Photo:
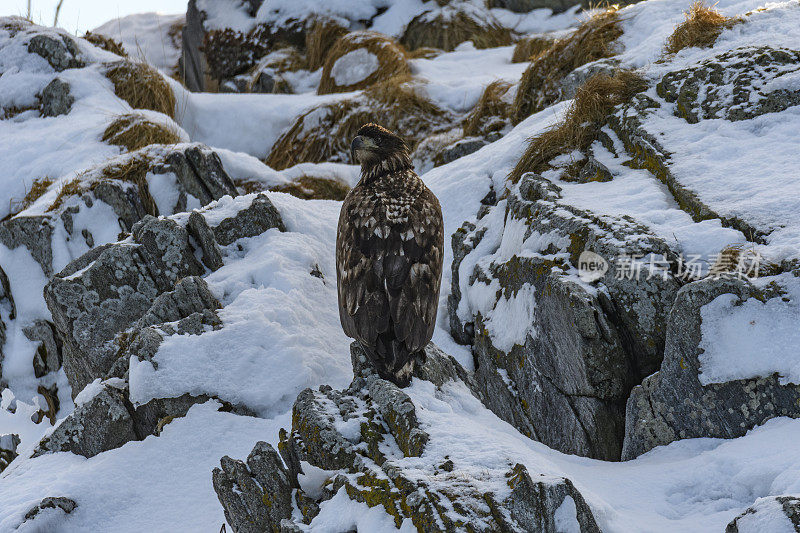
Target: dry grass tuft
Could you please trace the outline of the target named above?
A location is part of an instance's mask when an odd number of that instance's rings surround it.
[[[175,108],[175,96],[170,86],[157,70],[143,62],[127,60],[112,63],[106,73],[107,77],[112,81],[116,95],[127,102],[133,109],[147,109],[157,111],[174,118]]]
[[[616,8],[612,7],[593,16],[581,24],[577,30],[567,37],[557,40],[547,49],[539,54],[532,62],[522,76],[512,111],[512,121],[516,125],[528,116],[545,108],[560,100],[559,83],[571,72],[584,64],[614,55],[611,45],[623,33],[619,23],[619,17]]]
[[[265,162],[274,169],[281,170],[302,162],[349,161],[349,143],[363,124],[370,122],[379,123],[392,130],[401,132],[411,149],[425,136],[446,129],[448,114],[418,92],[412,82],[410,76],[404,75],[377,83],[358,96],[319,106],[301,115],[288,130],[284,132],[273,147]]]
[[[53,180],[47,177],[34,179],[22,200],[16,200],[12,199],[10,202],[10,211],[12,216],[28,208],[46,192],[53,183]]]
[[[60,207],[65,199],[71,196],[75,196],[83,193],[84,191],[81,185],[81,181],[80,176],[66,182],[62,183],[57,196],[53,203],[47,210],[48,213],[55,210]]]
[[[348,29],[331,19],[324,19],[315,21],[305,38],[306,56],[307,65],[309,70],[315,71],[323,66],[326,56],[338,39],[348,33]]]
[[[379,33],[370,31],[356,31],[343,36],[338,39],[327,55],[323,67],[322,75],[317,94],[326,94],[338,92],[347,92],[366,88],[378,82],[410,73],[405,52],[401,46],[393,40]],[[377,69],[361,81],[350,85],[337,85],[333,75],[333,70],[338,60],[347,54],[360,49],[365,50],[377,57],[378,63]]]
[[[424,47],[435,48],[450,51],[463,42],[471,40],[477,48],[489,48],[513,44],[513,35],[511,31],[494,21],[479,20],[461,11],[443,13],[436,17],[431,19],[428,13],[424,13],[416,17],[409,23],[400,42],[409,50],[416,50]]]
[[[532,35],[524,38],[517,42],[512,57],[512,63],[520,63],[533,60],[537,56],[552,47],[556,40],[555,38],[542,35]]]
[[[128,57],[128,55],[125,51],[121,43],[112,38],[99,34],[88,32],[82,37],[95,46],[102,49],[115,54],[121,57]]]
[[[468,114],[463,123],[463,131],[465,136],[483,135],[502,128],[510,112],[511,104],[505,98],[512,85],[504,80],[496,80],[487,86],[473,110]]]
[[[685,14],[687,19],[676,27],[672,35],[668,38],[665,48],[666,54],[674,54],[685,48],[692,47],[712,47],[723,30],[742,22],[741,18],[724,16],[712,6],[708,6],[701,0],[696,0]]]
[[[765,259],[752,245],[738,243],[729,245],[722,249],[716,257],[714,264],[709,267],[708,275],[712,277],[718,277],[724,274],[731,274],[745,276],[749,278],[755,278],[780,274],[781,266]]]
[[[423,48],[418,48],[410,52],[407,52],[407,57],[410,59],[432,59],[442,54],[443,50],[435,48],[427,47],[421,47]]]
[[[270,188],[274,191],[287,193],[302,199],[322,199],[342,201],[350,190],[348,185],[336,179],[316,177],[312,176],[304,176],[294,180],[289,183]]]
[[[149,121],[141,115],[135,114],[126,114],[118,117],[107,127],[101,140],[110,144],[124,147],[130,152],[152,144],[175,144],[182,141],[175,128]]]
[[[525,172],[541,172],[548,169],[548,164],[554,157],[576,150],[586,150],[597,137],[597,133],[616,106],[629,101],[636,94],[647,88],[647,82],[639,75],[632,71],[620,70],[612,76],[605,74],[598,74],[589,79],[578,91],[562,122],[531,139],[529,146],[508,177],[513,182],[517,182]]]

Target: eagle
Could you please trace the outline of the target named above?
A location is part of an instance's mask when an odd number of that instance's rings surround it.
[[[409,384],[415,365],[425,363],[424,348],[432,337],[436,320],[443,263],[444,227],[439,201],[414,171],[407,145],[399,136],[376,124],[371,123],[361,126],[351,144],[351,156],[361,167],[360,182],[345,196],[339,217],[336,244],[336,261],[339,316],[345,334],[359,342],[370,358],[379,376],[402,387]]]

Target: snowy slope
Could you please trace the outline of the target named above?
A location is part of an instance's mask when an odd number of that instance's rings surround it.
[[[223,248],[224,266],[202,275],[220,304],[221,328],[166,337],[151,362],[131,358],[129,370],[130,401],[135,406],[184,394],[214,396],[164,426],[163,432],[87,458],[65,452],[30,457],[41,438],[53,430],[46,418],[37,425],[30,418],[44,404],[30,363],[37,346],[23,335],[23,327],[50,316],[41,293],[49,279],[27,249],[0,247],[0,266],[9,278],[16,316],[2,308],[5,333],[0,435],[20,435],[19,456],[0,475],[0,531],[217,531],[226,519],[211,484],[211,472],[223,454],[242,459],[260,439],[278,447],[278,429],[292,427],[291,406],[304,387],[346,387],[353,377],[348,344],[338,321],[334,245],[340,202],[300,199],[279,192],[267,193],[287,228],[237,240]],[[430,438],[424,457],[401,459],[400,466],[422,478],[447,457],[467,475],[486,480],[486,490],[508,490],[496,480],[515,462],[546,476],[567,476],[587,500],[603,532],[719,531],[760,498],[800,493],[800,420],[779,416],[735,439],[690,438],[657,448],[629,462],[608,462],[561,453],[529,438],[481,404],[461,383],[438,388],[418,378],[407,391]],[[7,216],[37,178],[50,177],[55,185],[23,215],[42,215],[62,184],[122,152],[99,139],[113,116],[131,112],[95,64],[58,73],[0,28],[0,107],[31,108],[0,122],[0,216]],[[649,117],[646,127],[663,133],[663,143],[673,153],[672,172],[720,215],[738,216],[772,233],[756,249],[775,261],[800,258],[800,232],[796,154],[800,139],[800,106],[737,123],[713,119],[689,126],[666,106]],[[483,310],[499,347],[510,347],[530,333],[534,297],[528,292],[493,309],[493,295],[470,286],[468,278],[477,263],[533,254],[545,246],[504,226],[504,198],[480,221],[476,215],[490,190],[502,197],[508,175],[532,138],[560,121],[570,104],[567,100],[532,115],[480,150],[428,171],[421,177],[442,202],[447,244],[438,319],[433,341],[469,371],[475,370],[471,349],[452,340],[448,316],[453,254],[448,238],[467,220],[486,231],[477,249],[460,264],[461,315]],[[194,94],[171,81],[177,99],[175,119],[159,118],[175,127],[183,141],[201,142],[216,150],[229,177],[273,187],[301,176],[333,176],[353,186],[358,170],[351,165],[306,163],[278,172],[260,162],[295,118],[315,106],[348,98],[354,94]],[[646,170],[636,169],[598,143],[593,153],[615,176],[610,182],[565,183],[554,170],[543,176],[560,187],[562,204],[611,217],[629,217],[685,254],[708,254],[751,237],[715,218],[697,221],[679,205],[665,185]],[[779,373],[785,382],[799,383],[800,356],[795,349],[798,293],[792,288],[790,306],[751,299],[742,304],[724,295],[703,309],[704,352],[701,379],[710,384]],[[800,48],[800,10],[795,2],[771,3],[744,24],[725,31],[713,49],[685,49],[668,63],[658,63],[664,43],[690,2],[682,0],[648,0],[622,10],[621,65],[639,68],[652,80],[738,47],[764,45]],[[452,52],[410,62],[413,74],[425,80],[424,91],[438,105],[461,116],[474,107],[486,85],[497,78],[515,83],[528,65],[511,63],[512,46],[477,50],[467,42]],[[127,51],[169,74],[179,58],[168,29],[182,18],[143,13],[108,23],[94,31],[121,40]],[[324,503],[311,531],[397,531],[388,515],[340,495]],[[255,22],[281,23],[320,6],[317,2],[280,1],[252,16],[207,7],[212,16],[205,25],[249,30]],[[75,101],[68,116],[39,117],[36,95],[57,76],[70,84]],[[492,12],[527,33],[562,29],[575,21],[577,13],[517,15],[503,9]],[[100,245],[117,241],[114,213],[98,202],[78,218]],[[393,36],[427,4],[397,1],[374,21],[372,28]],[[326,2],[324,14],[354,21],[373,17],[386,1]],[[79,504],[68,516],[50,509],[34,522],[22,524],[26,512],[46,496],[66,496]],[[226,197],[197,210],[212,220],[221,220],[253,200],[251,196]],[[58,424],[75,409],[64,371],[45,378],[59,385]],[[56,273],[90,248],[81,243],[65,241],[52,262]],[[760,0],[723,0],[717,6],[725,15],[740,15],[766,5]],[[112,55],[78,41],[85,57],[96,62],[113,60]],[[220,411],[220,401],[247,407],[255,417]],[[782,80],[789,89],[800,87],[797,73]],[[189,212],[170,215],[185,226]],[[95,390],[88,386],[80,400],[87,401]],[[415,530],[408,520],[400,530]]]

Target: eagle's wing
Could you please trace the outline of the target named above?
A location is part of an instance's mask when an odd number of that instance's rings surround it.
[[[443,256],[444,232],[440,206],[435,196],[423,185],[421,193],[409,202],[397,201],[390,211],[391,218],[385,218],[386,206],[381,204],[382,200],[354,190],[344,202],[340,216],[337,238],[337,266],[340,319],[346,334],[374,347],[380,335],[386,343],[388,338],[401,342],[409,353],[422,349],[432,337],[436,317]]]

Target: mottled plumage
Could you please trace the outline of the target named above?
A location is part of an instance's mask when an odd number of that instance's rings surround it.
[[[362,167],[361,180],[348,194],[343,203],[338,224],[336,252],[339,310],[344,333],[360,342],[372,357],[380,375],[400,385],[407,385],[416,362],[424,360],[423,349],[431,339],[435,325],[442,268],[444,237],[443,222],[439,202],[414,171],[406,144],[397,136],[376,124],[367,124],[360,129],[351,146],[353,157]]]

